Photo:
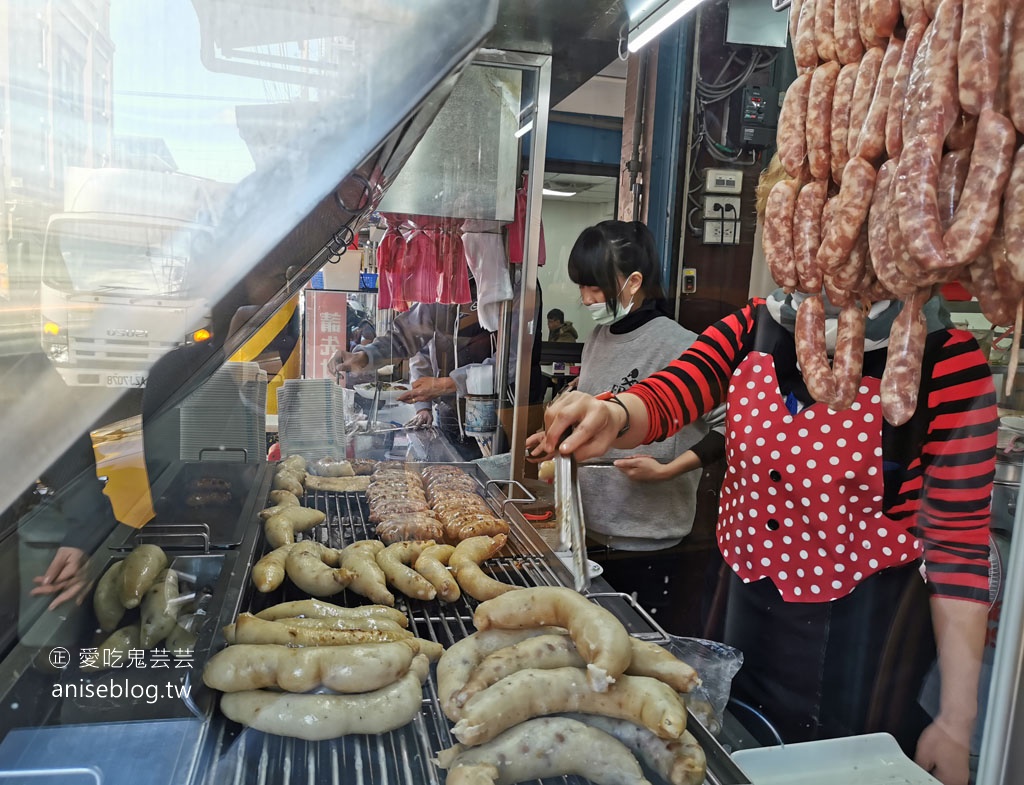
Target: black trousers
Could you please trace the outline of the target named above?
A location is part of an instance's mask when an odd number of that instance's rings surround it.
[[[634,595],[639,605],[652,614],[653,619],[667,632],[677,636],[704,637],[705,598],[709,598],[712,590],[707,587],[707,573],[716,567],[717,546],[712,542],[698,543],[685,540],[681,543],[670,548],[654,551],[630,551],[614,549],[588,542],[588,557],[602,566],[604,579],[617,591]]]
[[[732,694],[761,712],[777,729],[786,743],[882,731],[893,734],[907,753],[912,755],[918,735],[931,720],[916,702],[921,684],[935,655],[926,588],[914,564],[873,574],[849,595],[829,603],[785,603],[769,579],[747,584],[731,574],[725,629],[725,642],[743,651],[744,664],[734,680]]]

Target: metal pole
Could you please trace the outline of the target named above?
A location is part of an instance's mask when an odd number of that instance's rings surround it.
[[[515,375],[515,406],[511,450],[511,479],[523,478],[525,466],[525,442],[527,438],[532,349],[534,341],[541,339],[533,333],[536,314],[537,277],[540,240],[541,210],[550,104],[551,58],[546,56],[537,71],[537,95],[534,125],[531,136],[529,167],[530,176],[527,200],[525,256],[522,273],[520,321],[518,326],[517,349],[518,366]]]
[[[511,329],[511,302],[501,302],[499,324],[497,335],[497,345],[495,369],[495,391],[497,395],[497,404],[499,411],[507,404],[513,406],[515,402],[508,395],[508,363]],[[497,455],[505,451],[508,446],[505,442],[506,438],[504,431],[499,425],[494,436],[493,454]]]
[[[1022,766],[1020,747],[1015,745],[1013,731],[1019,719],[1016,712],[1022,696],[1022,674],[1024,667],[1024,572],[1019,567],[1024,564],[1024,535],[1018,533],[1024,530],[1016,525],[1024,502],[1024,483],[1018,490],[1015,535],[1012,539],[1007,566],[1002,608],[999,621],[998,640],[993,663],[976,785],[1001,785],[1014,781],[1007,778],[1008,770],[1020,770]]]

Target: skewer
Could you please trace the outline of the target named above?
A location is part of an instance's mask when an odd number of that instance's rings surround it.
[[[187,594],[181,595],[175,599],[169,600],[167,604],[171,606],[185,605],[195,599],[196,595],[195,591]]]
[[[1012,344],[1010,354],[1005,385],[1005,394],[1007,398],[1012,394],[1019,362],[1020,344],[1021,335],[1024,324],[1024,298],[1017,305]]]

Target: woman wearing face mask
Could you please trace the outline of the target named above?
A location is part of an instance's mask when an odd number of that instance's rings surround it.
[[[680,430],[673,437],[639,450],[614,450],[602,458],[602,465],[583,469],[579,474],[582,499],[592,558],[603,565],[606,579],[618,590],[633,594],[665,629],[676,634],[700,633],[694,596],[702,584],[705,552],[694,553],[682,543],[693,527],[697,489],[702,467],[724,455],[724,407]],[[593,395],[610,389],[620,393],[673,359],[698,337],[668,317],[654,239],[647,227],[639,222],[606,221],[584,230],[575,242],[568,260],[568,277],[579,286],[581,300],[597,325],[584,345],[577,390]],[[528,448],[539,444],[544,434],[534,434],[527,442]]]

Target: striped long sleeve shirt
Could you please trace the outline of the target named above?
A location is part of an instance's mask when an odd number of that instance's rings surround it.
[[[994,384],[985,357],[969,332],[943,328],[928,334],[922,367],[922,382],[915,414],[904,426],[882,425],[883,511],[889,518],[906,521],[921,539],[928,579],[935,595],[987,603],[989,587],[988,573],[990,502],[994,472],[997,425]],[[774,321],[759,298],[704,330],[695,343],[668,367],[631,387],[627,393],[642,398],[650,425],[644,442],[660,441],[724,400],[732,373],[752,350],[770,354],[775,363],[782,395],[807,406],[812,402],[797,366],[793,336]],[[865,352],[864,375],[880,378],[885,365],[886,349]]]

